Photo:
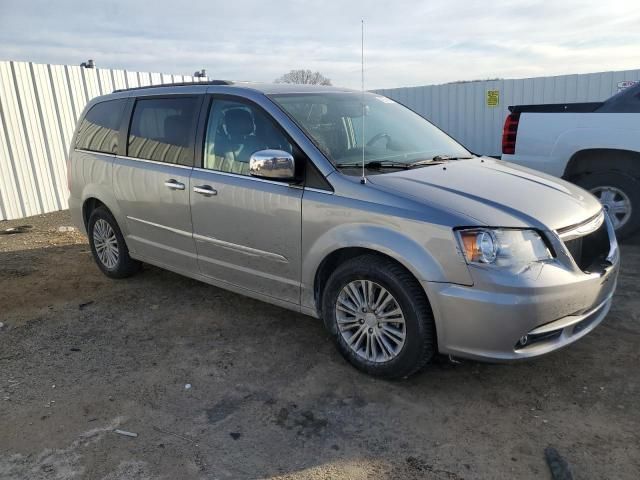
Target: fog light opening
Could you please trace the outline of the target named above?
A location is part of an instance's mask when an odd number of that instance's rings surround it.
[[[535,334],[528,334],[521,337],[516,344],[515,347],[516,350],[535,345],[544,342],[555,341],[560,337],[562,333],[562,329],[552,331],[543,333]]]

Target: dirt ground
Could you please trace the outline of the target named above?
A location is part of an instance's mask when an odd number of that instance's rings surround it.
[[[58,227],[71,225],[66,211],[12,222],[0,222],[0,387],[0,479],[116,479],[257,478],[317,479],[339,478],[514,479],[551,478],[542,452],[553,445],[571,465],[576,479],[636,479],[640,477],[640,287],[640,241],[623,244],[623,267],[613,309],[603,324],[584,339],[566,349],[535,361],[512,365],[438,362],[413,378],[399,382],[379,381],[359,373],[341,359],[318,321],[148,266],[132,279],[116,281],[105,278],[92,261],[85,238],[76,232],[58,231]],[[1,234],[4,229],[26,224],[25,233]],[[114,433],[114,428],[137,433],[137,438]]]

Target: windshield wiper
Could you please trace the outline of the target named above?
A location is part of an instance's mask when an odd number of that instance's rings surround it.
[[[403,169],[409,169],[409,164],[403,162],[383,161],[370,161],[363,164],[366,169],[374,170],[386,168]],[[335,165],[338,168],[357,168],[362,166],[362,163],[339,163]]]
[[[391,161],[375,161],[377,160],[366,162],[364,165],[366,169],[374,170],[390,168],[391,169],[408,169],[420,166],[437,165],[452,160],[457,160],[470,159],[474,157],[460,157],[444,155],[437,155],[429,159],[424,159],[410,163]],[[336,168],[357,168],[362,166],[362,163],[358,162],[356,163],[341,163],[335,164]]]
[[[430,159],[426,159],[418,161],[413,162],[408,164],[408,168],[411,168],[421,166],[432,165],[436,165],[452,160],[461,160],[475,158],[473,157],[463,157],[443,155],[436,155]]]

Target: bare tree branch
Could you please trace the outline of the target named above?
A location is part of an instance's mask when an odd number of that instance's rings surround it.
[[[292,70],[288,73],[274,80],[277,83],[302,84],[322,85],[331,86],[331,80],[319,72],[313,72],[310,70],[299,69],[297,70]]]

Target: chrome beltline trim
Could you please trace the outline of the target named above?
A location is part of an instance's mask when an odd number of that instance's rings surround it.
[[[120,155],[115,155],[116,159],[132,160],[138,162],[149,163],[166,166],[170,167],[174,167],[191,170],[193,169],[193,167],[184,165],[170,163],[168,162],[163,162],[152,160],[126,156]]]
[[[103,152],[89,150],[78,148],[74,148],[74,151],[84,153],[97,155],[101,155],[109,157],[116,157],[117,155],[115,154]]]
[[[207,169],[199,167],[194,167],[193,170],[195,171],[224,176],[231,177],[239,178],[249,180],[276,185],[289,188],[290,186],[287,182],[269,180],[248,175],[238,174],[229,172],[225,172],[217,170]]]

